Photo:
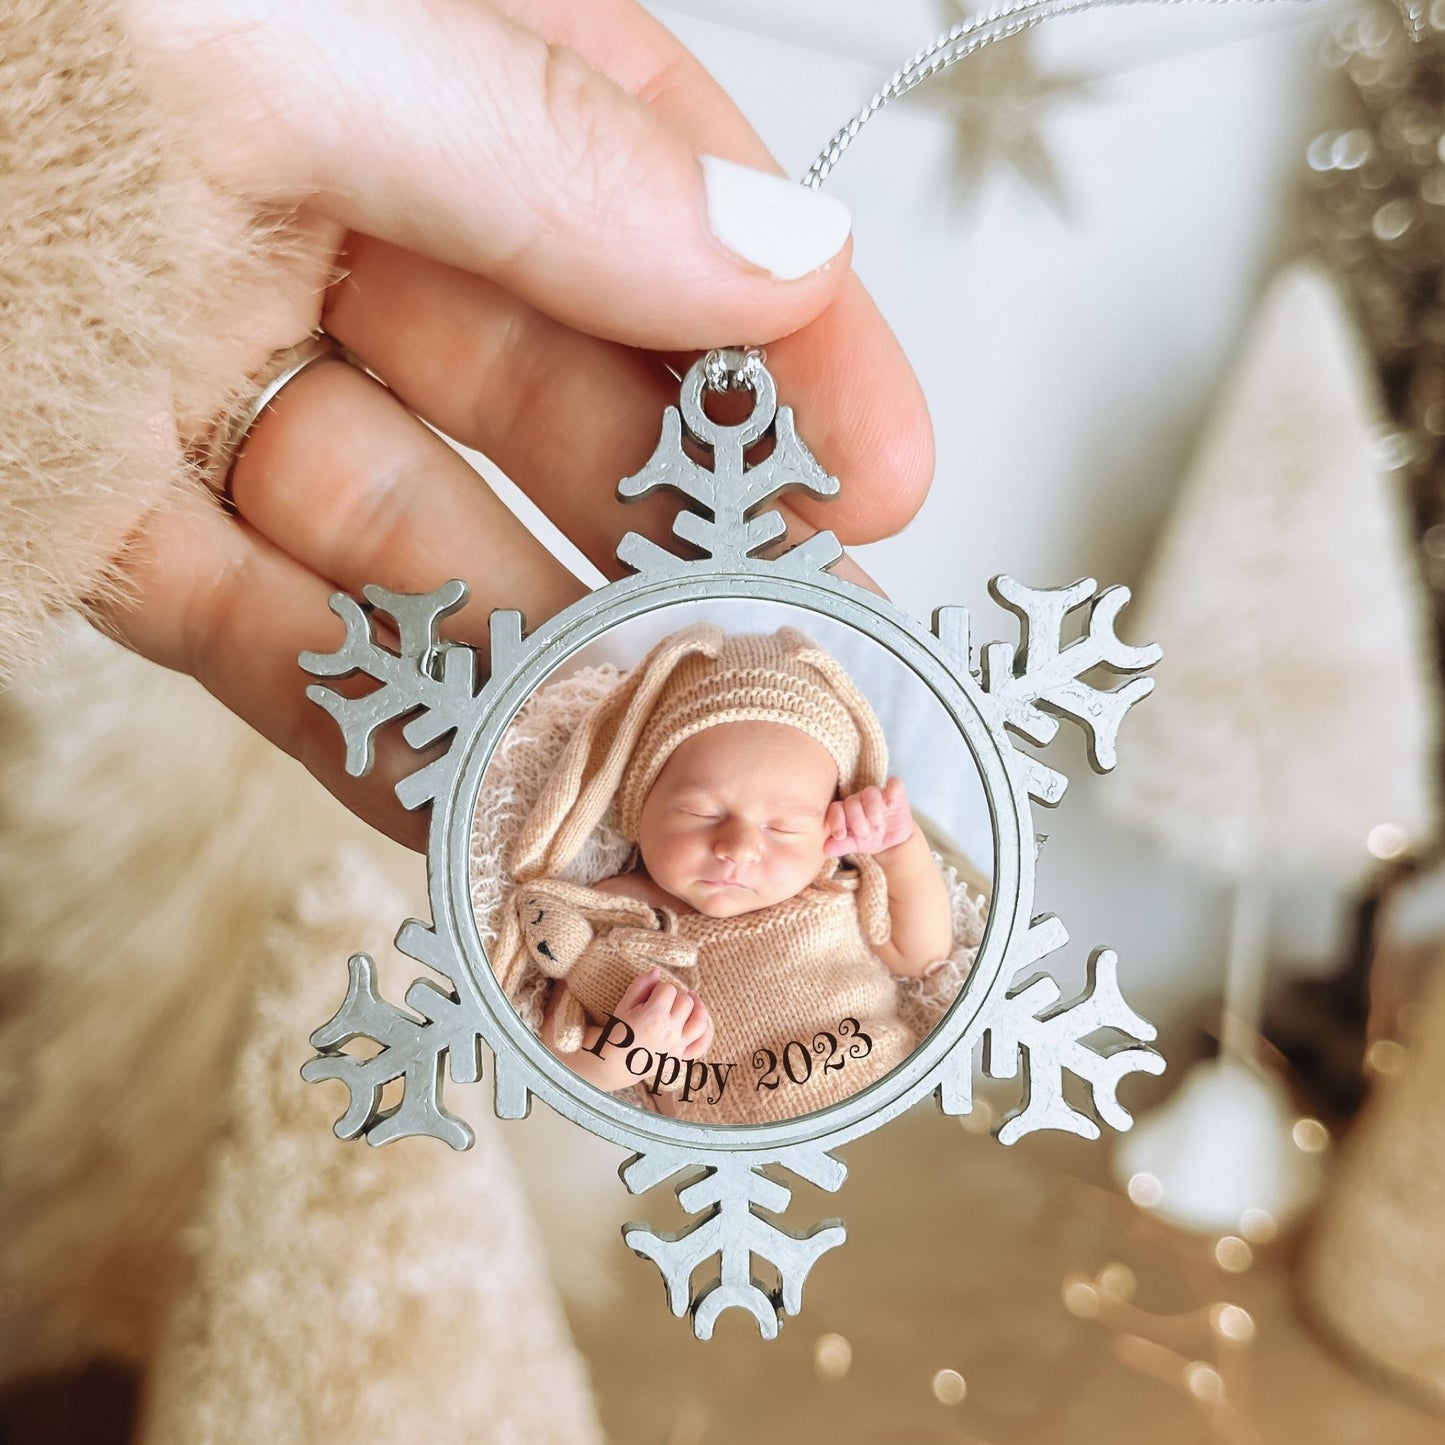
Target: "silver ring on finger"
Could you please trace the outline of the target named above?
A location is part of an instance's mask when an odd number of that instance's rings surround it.
[[[318,329],[296,344],[276,350],[252,380],[255,389],[245,401],[225,413],[198,449],[200,464],[212,487],[220,494],[227,509],[233,512],[232,481],[236,464],[243,452],[248,435],[261,415],[290,383],[314,367],[328,361],[339,360],[365,370],[359,360],[326,331]]]

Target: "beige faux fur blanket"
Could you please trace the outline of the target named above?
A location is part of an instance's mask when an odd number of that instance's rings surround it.
[[[279,343],[260,278],[285,249],[285,235],[196,171],[141,85],[110,7],[101,0],[13,0],[0,10],[0,681],[20,679],[0,700],[0,1376],[57,1367],[104,1352],[149,1364],[144,1442],[387,1441],[589,1442],[600,1438],[584,1371],[570,1341],[518,1181],[484,1107],[473,1108],[478,1146],[461,1158],[433,1140],[408,1140],[378,1152],[331,1136],[339,1089],[301,1084],[308,1034],[340,1001],[346,955],[363,947],[385,961],[396,925],[416,906],[388,875],[416,879],[417,860],[398,861],[300,771],[184,679],[165,674],[54,618],[121,588],[113,563],[141,518],[155,506],[208,505],[183,445],[248,387],[247,377]]]
[[[0,697],[0,1293],[20,1306],[0,1320],[0,1371],[11,1376],[109,1353],[150,1367],[145,1444],[314,1440],[584,1442],[600,1439],[583,1367],[570,1341],[525,1201],[481,1087],[462,1104],[478,1131],[476,1148],[460,1156],[433,1139],[408,1139],[381,1149],[336,1141],[330,1127],[345,1101],[340,1086],[302,1083],[308,1035],[340,1002],[348,953],[365,948],[381,963],[384,990],[399,997],[417,968],[390,948],[398,922],[417,909],[417,860],[364,829],[302,772],[184,678],[163,672],[78,627],[48,664]]]

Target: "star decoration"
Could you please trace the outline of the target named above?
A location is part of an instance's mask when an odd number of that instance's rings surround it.
[[[944,112],[951,118],[954,132],[949,172],[949,195],[954,208],[972,212],[992,171],[1009,168],[1041,195],[1062,218],[1069,214],[1069,201],[1056,163],[1041,130],[1048,111],[1058,103],[1091,97],[1090,77],[1082,74],[1042,75],[1038,71],[1031,32],[1024,31],[972,53],[911,91],[914,101]],[[940,0],[945,24],[949,28],[973,17],[961,0]]]

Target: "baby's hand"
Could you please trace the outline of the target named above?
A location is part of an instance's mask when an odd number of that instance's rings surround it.
[[[713,1042],[714,1030],[708,1009],[696,993],[663,981],[657,968],[652,968],[631,983],[614,1009],[614,1015],[632,1027],[636,1042],[658,1054],[663,1052],[688,1060],[702,1057]]]
[[[912,835],[916,828],[902,780],[892,776],[882,790],[874,785],[831,804],[825,818],[825,855],[833,857],[849,854],[877,854],[900,844]]]

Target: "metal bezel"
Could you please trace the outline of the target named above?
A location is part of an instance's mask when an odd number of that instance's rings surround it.
[[[938,639],[884,599],[825,573],[818,582],[769,576],[766,563],[728,571],[658,579],[634,576],[612,584],[558,614],[510,654],[507,674],[484,689],[475,728],[456,743],[462,758],[451,793],[434,811],[428,859],[434,917],[446,920],[495,1038],[507,1041],[496,1062],[499,1077],[514,1070],[526,1078],[507,1081],[509,1097],[523,1087],[584,1127],[643,1153],[661,1143],[680,1149],[774,1154],[797,1144],[815,1144],[828,1149],[873,1130],[939,1085],[938,1070],[957,1046],[977,1041],[992,993],[1008,982],[1003,965],[1011,937],[1027,924],[1033,893],[1033,840],[1028,799],[1010,774],[1004,749],[1013,749],[989,715],[988,701],[965,670],[954,673]],[[732,598],[792,604],[853,627],[890,651],[932,691],[951,718],[979,768],[991,814],[996,874],[986,932],[967,985],[946,1016],[907,1060],[883,1079],[838,1104],[788,1121],[758,1126],[711,1126],[653,1115],[585,1084],[539,1042],[508,1003],[490,966],[470,904],[469,836],[483,779],[494,749],[525,700],[577,651],[625,621],[677,603]]]

